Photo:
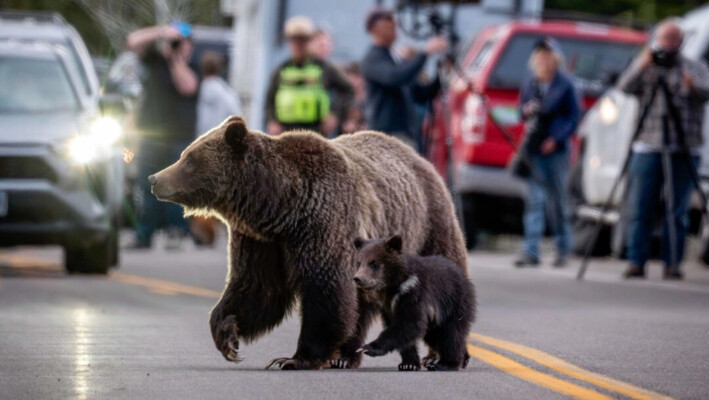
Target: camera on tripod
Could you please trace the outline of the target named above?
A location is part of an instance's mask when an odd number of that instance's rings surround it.
[[[666,68],[670,68],[676,65],[679,53],[678,50],[670,51],[655,46],[651,48],[652,59],[654,64],[660,67]]]

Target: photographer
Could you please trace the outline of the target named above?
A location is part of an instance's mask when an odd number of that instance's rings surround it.
[[[166,167],[179,158],[182,151],[194,138],[196,119],[196,94],[198,90],[198,80],[195,67],[189,64],[193,48],[191,25],[181,22],[174,22],[170,25],[149,27],[133,32],[127,37],[126,44],[127,48],[140,57],[147,71],[142,102],[139,108],[136,123],[141,136],[136,157],[138,168],[137,180],[139,204],[138,222],[136,228],[136,241],[132,247],[139,248],[150,248],[153,234],[158,228],[166,228],[169,238],[167,248],[179,247],[181,240],[187,233],[187,223],[183,216],[182,208],[176,204],[160,202],[151,194],[147,176]]]
[[[673,221],[664,221],[661,236],[661,253],[665,266],[664,279],[682,279],[684,275],[677,269],[671,269],[671,261],[681,262],[683,256],[686,232],[688,227],[687,209],[692,187],[692,173],[686,157],[690,156],[695,165],[699,164],[700,149],[702,145],[703,104],[709,99],[709,71],[705,65],[685,58],[678,53],[683,41],[683,32],[677,23],[671,19],[659,24],[649,48],[644,49],[619,80],[618,87],[627,93],[638,97],[641,105],[647,104],[653,90],[662,78],[673,96],[670,100],[679,114],[685,137],[680,137],[672,122],[668,122],[669,148],[671,152]],[[661,195],[664,180],[661,154],[664,148],[663,137],[663,124],[670,116],[663,90],[657,90],[654,100],[650,106],[641,129],[632,147],[631,161],[628,172],[629,178],[627,209],[629,213],[627,237],[628,254],[630,265],[624,274],[624,278],[645,278],[645,265],[649,256],[649,246],[654,226],[654,218]],[[676,233],[674,247],[676,254],[672,257],[669,249],[673,247],[669,242],[668,223],[674,223]]]
[[[523,254],[514,264],[518,267],[532,267],[538,265],[540,257],[539,244],[545,229],[545,208],[550,211],[549,219],[552,223],[553,232],[555,236],[557,252],[553,265],[557,267],[564,267],[571,245],[570,215],[565,193],[565,188],[569,164],[569,141],[578,123],[580,115],[580,107],[577,93],[570,79],[560,71],[563,61],[562,52],[554,39],[547,37],[537,42],[530,57],[529,64],[534,76],[524,85],[521,92],[519,110],[522,119],[526,121],[524,142],[520,147],[518,157],[524,157],[524,162],[529,170],[527,195],[524,214],[524,234],[525,238]]]
[[[366,81],[367,89],[365,112],[367,123],[371,129],[381,131],[399,138],[415,147],[420,135],[420,126],[415,107],[415,102],[423,103],[434,98],[440,90],[440,83],[438,78],[427,84],[420,83],[417,79],[430,55],[444,52],[448,46],[446,39],[439,36],[430,39],[426,44],[423,52],[413,54],[411,58],[403,60],[397,55],[392,53],[392,47],[397,38],[396,23],[392,12],[382,8],[376,8],[369,13],[365,22],[365,27],[372,40],[372,44],[361,63],[361,69]]]

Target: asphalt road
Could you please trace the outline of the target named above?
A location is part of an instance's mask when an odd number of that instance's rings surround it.
[[[222,243],[218,249],[196,250],[191,245],[178,252],[155,251],[124,253],[121,267],[108,277],[66,276],[61,269],[57,250],[0,251],[0,399],[163,399],[326,399],[540,399],[573,398],[588,399],[709,398],[709,286],[703,282],[666,283],[656,279],[643,282],[622,282],[617,279],[618,262],[604,262],[592,265],[587,282],[574,282],[572,270],[554,271],[549,268],[519,271],[512,268],[510,252],[471,253],[470,271],[479,293],[479,316],[470,339],[471,362],[467,369],[457,373],[397,372],[398,355],[365,359],[362,369],[351,371],[331,370],[300,372],[262,370],[272,358],[293,354],[299,329],[299,319],[292,317],[258,342],[241,347],[246,360],[237,365],[226,362],[213,346],[207,316],[224,283],[226,254]]]

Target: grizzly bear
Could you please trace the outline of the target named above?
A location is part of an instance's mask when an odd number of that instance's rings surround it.
[[[275,137],[249,130],[241,118],[232,116],[186,148],[177,162],[149,178],[153,194],[160,200],[174,202],[184,206],[186,215],[217,216],[229,229],[228,272],[222,296],[210,314],[210,326],[216,347],[228,361],[239,362],[239,340],[250,342],[273,329],[299,304],[302,328],[293,357],[276,359],[271,363],[283,369],[318,369],[333,359],[350,368],[357,367],[361,360],[360,349],[377,307],[367,293],[356,290],[354,280],[356,251],[351,244],[355,237],[380,237],[392,232],[404,232],[406,251],[423,255],[441,255],[453,260],[461,270],[466,270],[466,251],[451,199],[444,184],[431,164],[398,140],[376,132],[362,132],[328,141],[316,133],[304,131],[291,132]]]
[[[418,371],[421,365],[416,345],[421,338],[439,358],[426,365],[428,369],[434,371],[456,370],[466,367],[469,359],[466,343],[470,327],[475,318],[475,299],[474,288],[467,275],[448,259],[439,255],[423,257],[402,252],[402,236],[395,235],[385,239],[366,241],[356,238],[354,244],[358,252],[358,269],[353,279],[359,289],[372,292],[377,298],[380,305],[385,328],[375,340],[363,346],[359,351],[373,357],[384,355],[397,349],[403,359],[398,368],[402,371]]]

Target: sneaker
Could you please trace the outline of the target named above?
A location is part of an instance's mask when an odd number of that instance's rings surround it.
[[[167,235],[167,239],[165,243],[165,250],[179,250],[182,246],[182,241],[185,236],[184,231],[175,227],[171,227],[166,230]]]
[[[567,257],[564,255],[557,255],[552,264],[553,268],[562,268],[566,266],[567,262]]]
[[[624,279],[632,279],[636,278],[643,279],[645,278],[645,269],[642,267],[634,265],[630,265],[623,274]]]
[[[663,275],[663,279],[668,280],[683,280],[684,276],[682,272],[679,269],[673,270],[666,268],[664,271]]]
[[[130,250],[147,250],[151,248],[151,243],[149,242],[143,241],[136,239],[134,241],[130,242],[129,243],[122,246],[123,249]]]
[[[539,259],[528,255],[522,255],[521,257],[514,262],[514,266],[518,268],[531,267],[537,267],[539,264]]]

